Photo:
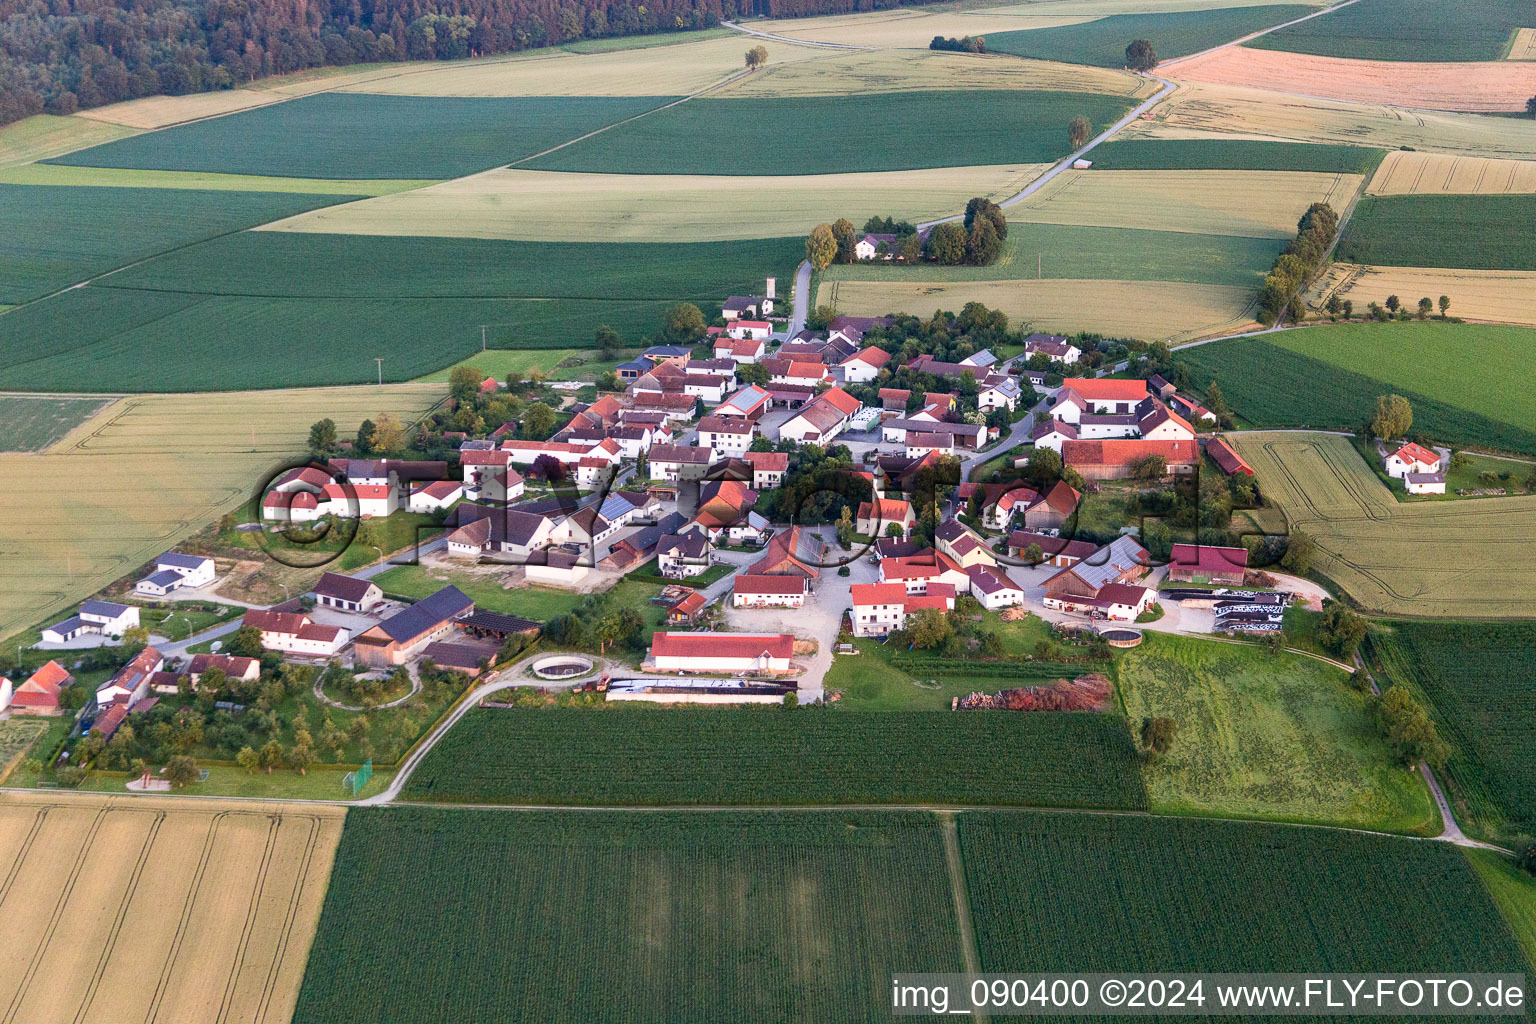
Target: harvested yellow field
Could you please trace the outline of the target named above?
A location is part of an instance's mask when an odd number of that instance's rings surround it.
[[[1536,121],[1458,113],[1434,113],[1381,105],[1360,104],[1275,93],[1258,89],[1187,81],[1147,119],[1136,121],[1123,132],[1123,138],[1188,138],[1211,137],[1266,139],[1319,143],[1342,143],[1395,149],[1405,145],[1421,150],[1490,157],[1536,158]]]
[[[164,1024],[285,1022],[293,1012],[344,820],[344,809],[319,805],[221,804],[190,799],[7,794],[0,796],[0,855],[9,872],[0,891],[0,918],[6,922],[7,957],[0,958],[0,1004],[10,1007],[6,1021],[36,1023],[118,1024],[125,1021],[153,1021]]]
[[[380,387],[324,388],[284,391],[136,396],[115,401],[42,454],[0,454],[0,553],[0,639],[53,616],[126,574],[254,495],[271,473],[302,455],[311,424],[330,416],[345,437],[364,419],[389,411],[411,423],[444,396],[443,385],[403,384]]]
[[[1094,331],[1126,338],[1178,341],[1241,329],[1252,323],[1253,290],[1239,287],[1170,282],[1047,279],[1033,280],[956,282],[888,282],[840,281],[820,284],[816,304],[829,304],[848,315],[881,315],[894,311],[929,317],[937,310],[959,311],[967,302],[978,302],[1005,311],[1014,325],[1028,323],[1033,329],[1063,332]]]
[[[1045,223],[1149,229],[1253,237],[1287,238],[1295,234],[1297,220],[1312,202],[1326,201],[1341,210],[1360,185],[1361,175],[1331,173],[1209,170],[1147,170],[1111,171],[1066,171],[1007,212],[1011,220]]]
[[[401,236],[445,236],[560,241],[712,241],[805,234],[818,223],[846,216],[858,219],[878,211],[915,221],[952,214],[977,194],[999,199],[1015,194],[1049,165],[1029,164],[822,175],[746,176],[588,174],[499,169],[421,189],[310,212],[265,226],[262,230]]]
[[[1367,193],[1374,195],[1434,194],[1536,194],[1536,161],[1505,160],[1408,151],[1393,151],[1387,154],[1367,187]]]
[[[742,36],[591,54],[577,54],[564,51],[544,51],[538,56],[439,64],[341,87],[336,91],[381,94],[424,96],[499,97],[542,95],[630,96],[635,95],[683,95],[695,92],[744,70],[744,53],[755,43],[762,43],[769,53],[769,66],[827,57],[828,50],[772,40],[756,40]]]
[[[904,8],[878,12],[754,22],[754,28],[794,39],[878,48],[926,48],[935,35],[953,37],[1078,24],[1099,17],[1092,14],[1045,14],[1037,17],[999,16],[956,11],[928,12]],[[769,46],[771,53],[772,40],[758,40]]]
[[[1435,299],[1444,294],[1452,299],[1451,314],[1466,320],[1536,326],[1536,272],[1363,266],[1350,264],[1335,264],[1319,287],[1315,297],[1309,292],[1308,303],[1317,309],[1333,294],[1352,301],[1356,309],[1363,309],[1370,301],[1383,302],[1387,296],[1395,294],[1409,307],[1414,307],[1421,296]]]
[[[1123,71],[1017,58],[1004,55],[981,55],[927,50],[881,50],[837,51],[818,60],[773,66],[729,86],[714,95],[724,98],[844,95],[912,90],[1057,90],[1143,97],[1155,91],[1157,84]]]
[[[1246,432],[1227,435],[1234,447],[1254,469],[1261,491],[1285,512],[1290,530],[1304,530],[1318,545],[1312,567],[1366,608],[1396,615],[1475,617],[1531,616],[1536,608],[1536,547],[1529,540],[1536,532],[1536,496],[1513,496],[1476,500],[1402,503],[1378,480],[1346,437],[1302,432]]]
[[[1387,103],[1400,106],[1438,110],[1482,112],[1523,112],[1526,100],[1536,91],[1536,66],[1502,61],[1474,63],[1382,61],[1341,58],[1244,47],[1226,47],[1168,63],[1158,70],[1181,80],[1242,86],[1363,103]]]
[[[1516,31],[1509,54],[1504,59],[1519,61],[1536,60],[1536,28],[1521,28]]]
[[[238,89],[174,96],[149,96],[79,112],[78,117],[145,130],[158,129],[189,121],[232,113],[278,102],[282,98],[267,91],[248,89]]]
[[[136,134],[136,130],[73,116],[38,115],[0,127],[0,167],[47,159]]]

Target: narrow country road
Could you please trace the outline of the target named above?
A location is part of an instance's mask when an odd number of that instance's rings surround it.
[[[872,50],[878,47],[864,45],[811,41],[752,29],[730,21],[721,21],[720,25],[751,36],[804,46],[825,48],[839,50]]]
[[[811,286],[812,270],[809,260],[800,263],[796,271],[792,291],[792,312],[786,336],[792,338],[805,328],[808,318],[811,299],[809,294]]]

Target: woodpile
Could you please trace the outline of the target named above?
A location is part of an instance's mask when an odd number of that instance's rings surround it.
[[[1091,673],[1070,680],[1062,679],[1040,686],[1005,689],[994,695],[975,692],[964,698],[957,699],[954,705],[958,710],[989,709],[1032,711],[1099,711],[1108,705],[1112,692],[1112,683],[1105,674]]]

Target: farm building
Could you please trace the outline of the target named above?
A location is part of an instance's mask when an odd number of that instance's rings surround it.
[[[410,493],[407,504],[408,510],[412,512],[421,513],[436,511],[447,508],[464,496],[464,485],[460,481],[446,480],[416,483]]]
[[[879,578],[881,583],[892,582],[903,584],[908,594],[931,594],[936,586],[952,587],[956,593],[969,591],[970,579],[964,568],[947,555],[930,549],[925,549],[914,556],[882,558],[879,567]]]
[[[800,528],[795,526],[772,537],[762,557],[747,568],[746,573],[752,575],[796,575],[813,581],[818,578],[818,570],[800,555]]]
[[[317,604],[350,612],[366,612],[383,600],[382,590],[372,582],[332,572],[325,572],[312,590]]]
[[[1150,397],[1145,380],[1107,378],[1066,378],[1049,412],[1050,417],[1077,423],[1083,414],[1104,415],[1134,413],[1140,405]]]
[[[1407,493],[1416,495],[1441,494],[1446,493],[1446,479],[1444,473],[1408,473],[1403,476]]]
[[[850,614],[853,635],[858,636],[882,636],[905,627],[907,616],[927,607],[940,611],[953,610],[956,591],[951,587],[934,583],[929,594],[909,594],[901,583],[854,584],[850,588],[852,603]]]
[[[1386,457],[1385,465],[1389,476],[1396,478],[1402,478],[1409,474],[1434,474],[1439,472],[1441,460],[1439,454],[1412,441],[1401,446]]]
[[[845,383],[865,383],[875,380],[881,370],[890,360],[890,354],[884,350],[874,346],[869,346],[859,351],[839,364]]]
[[[1198,462],[1199,454],[1196,442],[1191,440],[1148,441],[1135,439],[1085,440],[1064,442],[1062,450],[1063,461],[1087,480],[1127,479],[1133,477],[1149,457],[1160,456],[1165,462],[1165,475],[1183,475],[1193,472]]]
[[[787,607],[802,607],[806,597],[806,581],[804,577],[793,575],[769,575],[757,576],[741,574],[734,577],[732,607],[741,608]]]
[[[1009,552],[1014,558],[1033,564],[1026,553],[1032,547],[1038,547],[1040,552],[1040,564],[1064,567],[1069,567],[1097,551],[1099,546],[1090,542],[1029,531],[1013,531],[1007,538]]]
[[[156,561],[156,571],[135,584],[135,592],[147,596],[160,597],[182,588],[198,588],[212,582],[215,576],[215,566],[212,558],[184,554],[180,552],[172,551],[162,554]]]
[[[1052,360],[1068,364],[1076,363],[1081,355],[1081,350],[1064,336],[1035,333],[1027,336],[1024,340],[1024,353],[1025,359],[1040,352]]]
[[[374,668],[385,668],[401,664],[432,642],[449,633],[459,620],[473,613],[474,602],[451,584],[360,634],[354,639],[354,649],[359,662]]]
[[[63,710],[60,699],[60,693],[74,684],[74,677],[56,661],[50,660],[40,667],[14,689],[10,696],[9,710],[14,715],[56,716],[62,714]]]
[[[1205,450],[1223,474],[1229,477],[1240,474],[1252,477],[1254,473],[1251,467],[1230,445],[1223,437],[1213,437],[1206,443]]]
[[[785,674],[791,671],[794,640],[791,634],[678,633],[658,631],[653,636],[650,660],[655,671],[672,672]]]
[[[846,428],[850,419],[861,407],[859,400],[838,388],[833,388],[818,397],[807,405],[795,416],[780,426],[779,439],[792,439],[802,443],[812,443],[826,445]]]
[[[270,650],[305,655],[328,657],[338,652],[347,641],[348,633],[344,628],[313,623],[306,614],[269,611],[252,609],[245,612],[242,621],[242,626],[254,626],[261,634],[261,645]]]
[[[1122,536],[1047,580],[1042,603],[1045,607],[1084,613],[1107,612],[1107,607],[1101,604],[1101,590],[1113,584],[1128,584],[1145,574],[1150,558],[1147,550],[1130,537]],[[1120,592],[1112,592],[1110,597],[1125,597]]]
[[[1240,586],[1244,582],[1248,555],[1247,548],[1186,544],[1173,544],[1171,551],[1168,573],[1170,579],[1177,582],[1190,582]]]

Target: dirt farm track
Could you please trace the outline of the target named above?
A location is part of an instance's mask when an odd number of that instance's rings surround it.
[[[0,959],[0,1024],[175,1024],[181,1022],[284,1024],[291,1017],[343,823],[342,808],[253,803],[238,805],[173,798],[77,797],[9,793],[0,796],[0,906],[7,955]]]

